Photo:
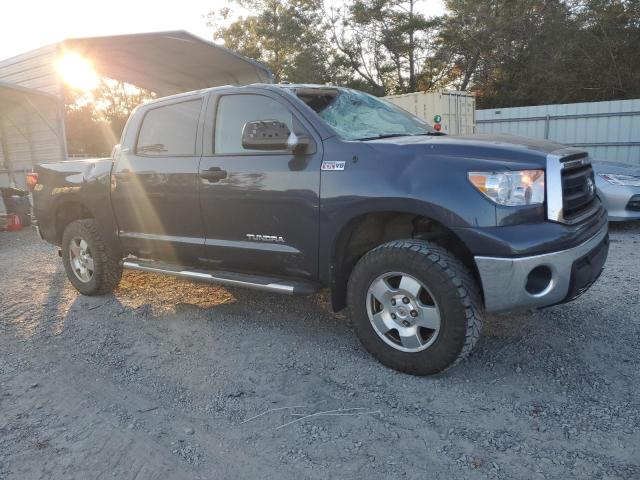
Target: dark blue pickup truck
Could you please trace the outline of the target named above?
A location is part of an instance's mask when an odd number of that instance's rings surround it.
[[[61,162],[39,166],[33,206],[42,238],[61,247],[61,256],[70,282],[84,295],[107,294],[118,285],[123,267],[288,294],[306,294],[328,287],[335,310],[349,307],[354,329],[367,350],[386,366],[420,376],[439,372],[466,357],[480,335],[483,313],[544,307],[570,301],[585,291],[600,275],[608,253],[607,214],[597,196],[590,159],[583,150],[516,137],[454,137],[441,135],[421,120],[384,101],[361,92],[332,86],[259,84],[241,87],[220,87],[163,98],[138,107],[131,116],[112,158]]]

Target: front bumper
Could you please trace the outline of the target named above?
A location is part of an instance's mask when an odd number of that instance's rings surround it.
[[[606,225],[590,238],[581,244],[565,250],[531,256],[509,258],[476,256],[475,260],[481,279],[484,295],[486,312],[501,312],[544,307],[572,300],[588,289],[601,273],[608,254],[608,232]]]
[[[630,203],[631,199],[640,196],[640,187],[613,185],[598,177],[596,182],[598,187],[598,192],[601,199],[608,212],[609,220],[613,221],[636,220],[640,220],[640,211],[633,208],[635,202]]]

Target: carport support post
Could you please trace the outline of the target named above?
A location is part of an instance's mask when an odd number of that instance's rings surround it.
[[[0,148],[1,148],[6,167],[9,173],[10,186],[17,187],[16,182],[12,164],[11,159],[8,148],[6,144],[6,139],[4,123],[5,120],[3,116],[0,116]]]
[[[550,116],[548,113],[545,117],[544,137],[545,141],[549,139],[550,121]]]

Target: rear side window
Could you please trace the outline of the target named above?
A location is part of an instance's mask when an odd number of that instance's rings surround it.
[[[214,150],[216,154],[234,154],[247,152],[256,153],[260,150],[247,150],[242,147],[242,133],[244,125],[248,122],[262,120],[277,120],[286,124],[292,132],[299,132],[301,128],[299,124],[295,125],[293,114],[284,106],[271,98],[261,95],[249,94],[225,95],[219,99],[217,110]],[[274,151],[265,151],[270,153]]]
[[[144,117],[138,138],[136,153],[141,155],[150,156],[194,155],[196,151],[196,140],[199,116],[201,111],[202,99],[162,106],[148,111]]]

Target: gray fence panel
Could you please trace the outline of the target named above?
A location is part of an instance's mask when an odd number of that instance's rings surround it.
[[[640,166],[640,99],[630,100],[550,105],[480,110],[476,110],[476,133],[506,133],[556,141],[560,143],[582,147],[588,150],[594,159],[620,162]]]

